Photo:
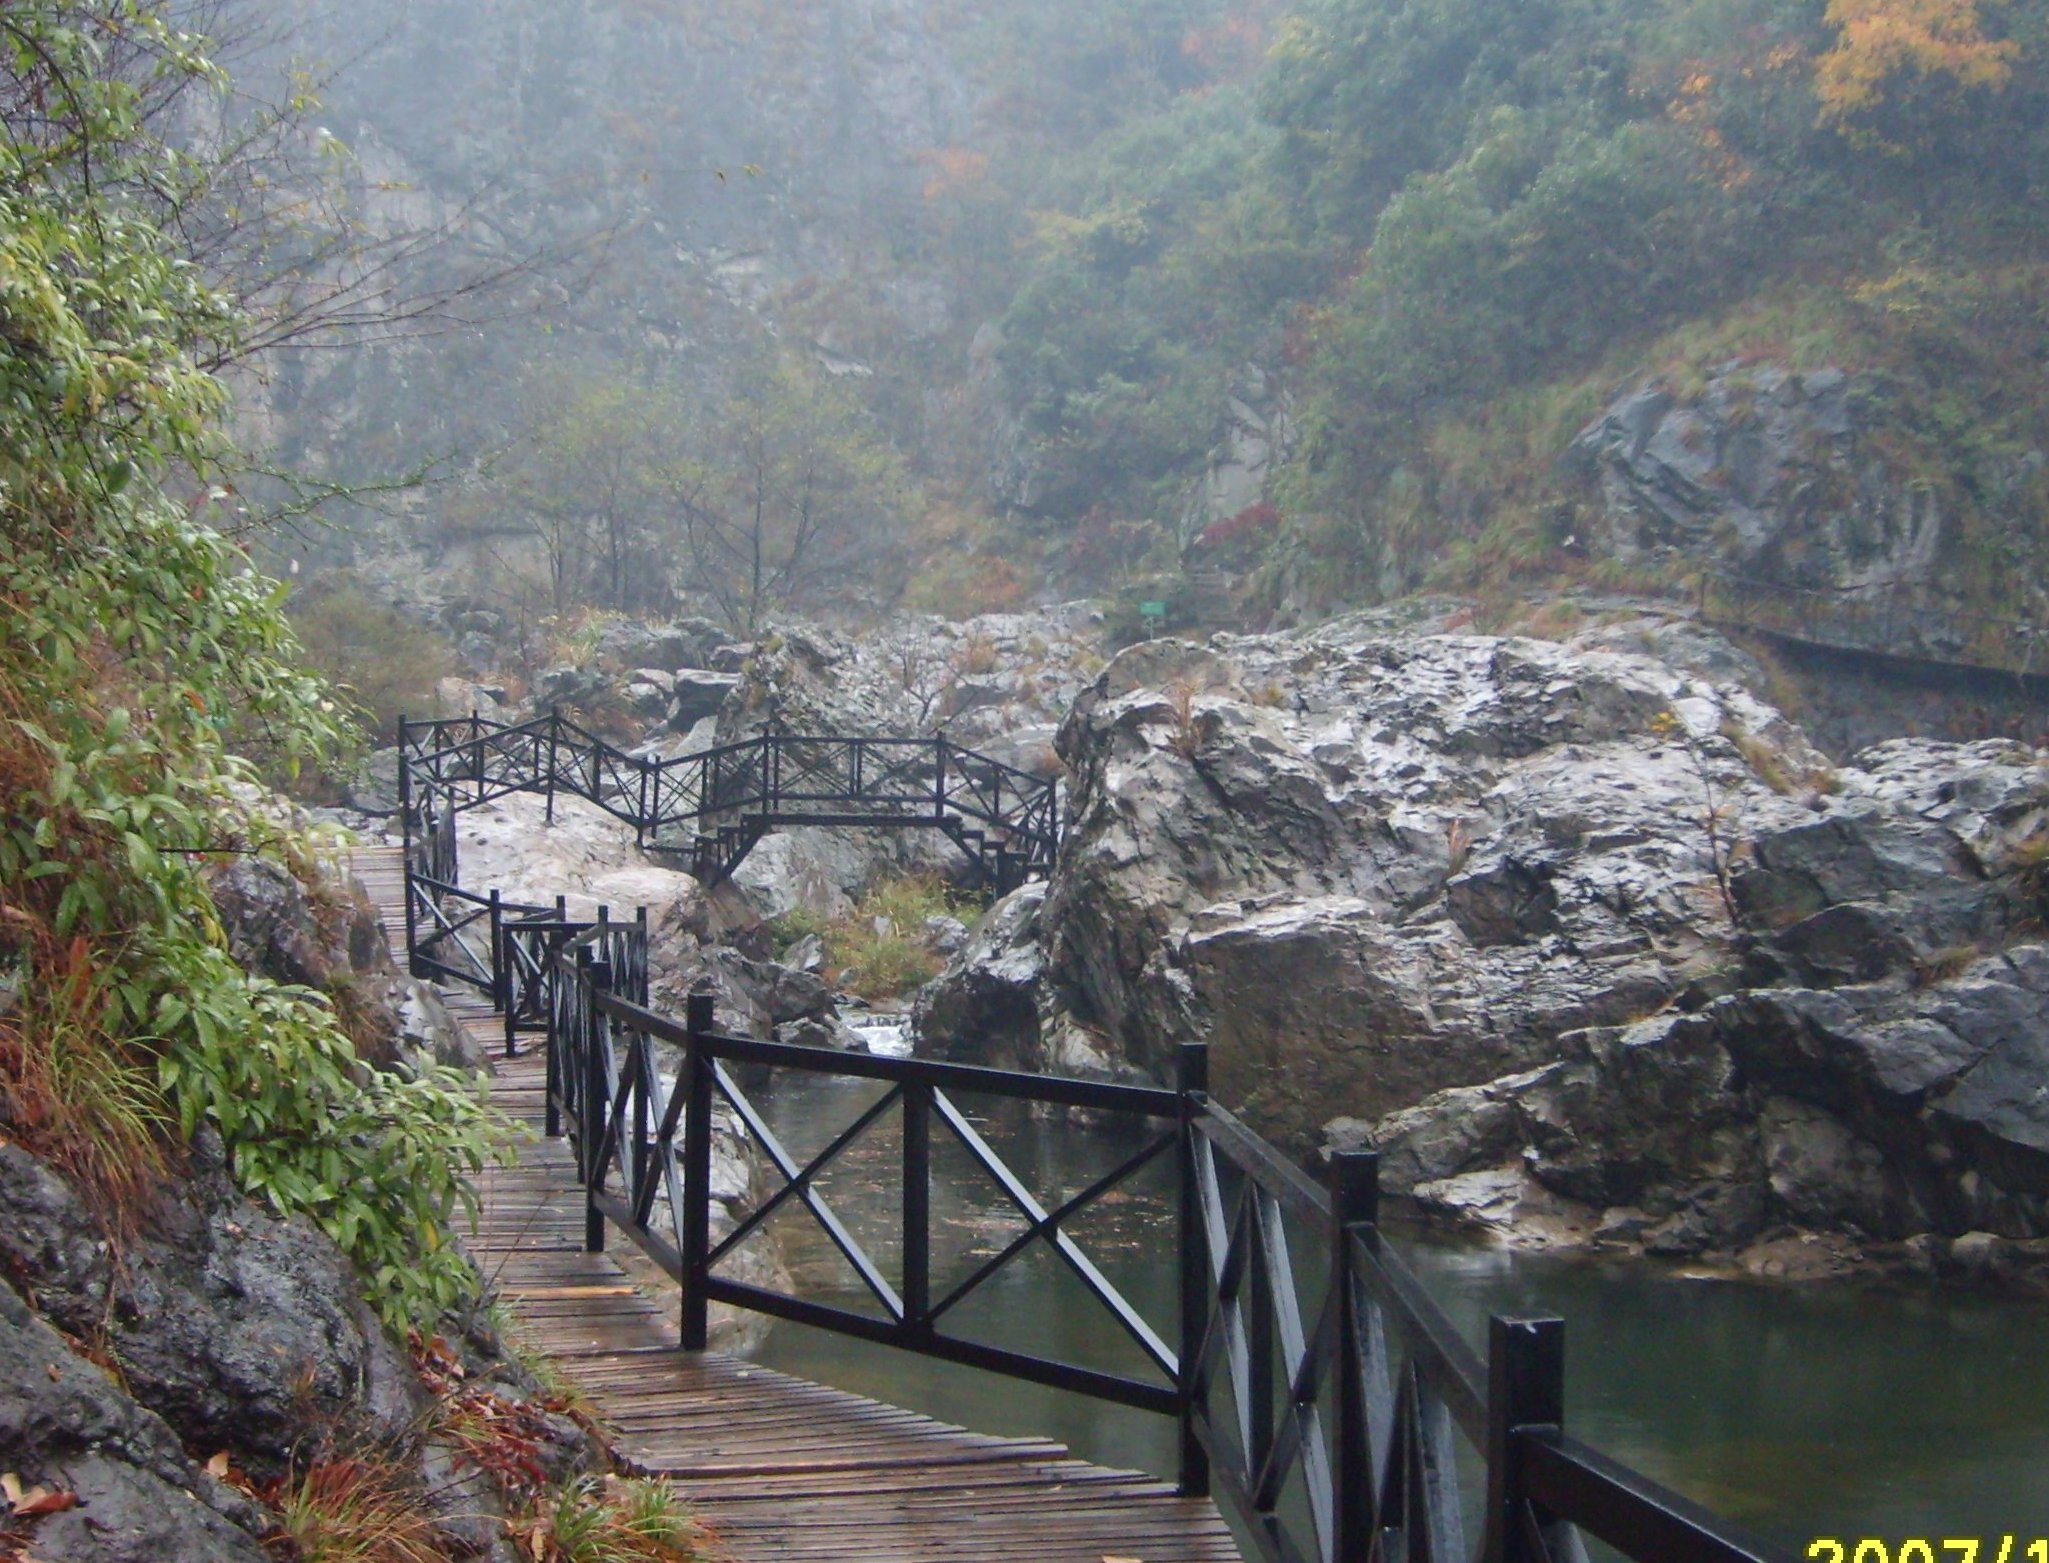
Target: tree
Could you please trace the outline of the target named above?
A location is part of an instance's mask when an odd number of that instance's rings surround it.
[[[911,485],[902,463],[847,388],[786,354],[748,373],[692,439],[692,455],[676,469],[674,496],[688,568],[683,590],[704,596],[738,633],[753,634],[770,613],[787,608],[856,600],[893,552],[900,521],[911,506]]]
[[[1977,0],[1830,0],[1825,21],[1837,31],[1837,41],[1816,63],[1815,80],[1823,123],[1849,129],[1898,91],[1903,79],[1926,82],[1945,77],[1957,88],[1997,90],[2010,81],[2019,46],[2011,40],[1990,39],[1985,34]]]
[[[454,526],[522,537],[536,547],[546,576],[546,598],[558,615],[580,604],[630,611],[661,611],[671,606],[677,562],[673,496],[678,465],[684,458],[689,409],[680,391],[656,375],[555,366],[531,374],[520,397],[522,426],[472,494],[448,508]]]

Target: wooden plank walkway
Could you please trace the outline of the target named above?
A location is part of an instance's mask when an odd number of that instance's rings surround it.
[[[473,995],[445,994],[461,1022],[496,1060],[493,1102],[537,1131],[516,1166],[489,1171],[480,1182],[483,1211],[471,1251],[508,1302],[528,1343],[549,1353],[616,1429],[619,1454],[637,1471],[670,1477],[739,1563],[787,1559],[861,1563],[1237,1563],[1239,1552],[1211,1502],[1180,1498],[1168,1483],[1075,1460],[1058,1442],[976,1434],[909,1411],[788,1376],[721,1353],[680,1351],[677,1296],[651,1298],[607,1255],[582,1251],[584,1209],[566,1142],[540,1139],[546,1066],[536,1052],[502,1059],[502,1021]],[[397,848],[365,848],[353,855],[403,967],[403,880]]]

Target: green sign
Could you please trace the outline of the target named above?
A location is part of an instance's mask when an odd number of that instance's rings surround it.
[[[1165,619],[1167,607],[1164,601],[1141,601],[1139,608],[1142,616],[1149,618],[1156,618]]]

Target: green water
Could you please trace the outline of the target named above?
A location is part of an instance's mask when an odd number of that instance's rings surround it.
[[[1990,1537],[1985,1563],[1996,1563],[2000,1535],[2016,1535],[2015,1563],[2033,1538],[2049,1536],[2049,1308],[2038,1302],[1929,1287],[1764,1286],[1688,1277],[1663,1266],[1515,1254],[1395,1234],[1432,1293],[1476,1346],[1491,1312],[1555,1312],[1567,1320],[1568,1428],[1584,1440],[1794,1550],[1816,1537]],[[758,1354],[767,1364],[991,1432],[1055,1436],[1091,1460],[1173,1475],[1174,1438],[1166,1420],[799,1327],[778,1325]],[[1143,1363],[1112,1322],[1049,1255],[1001,1272],[953,1322],[959,1333],[1136,1374]],[[1163,1167],[1078,1233],[1105,1273],[1173,1341],[1173,1228]],[[987,1137],[1034,1189],[1072,1193],[1132,1147],[1125,1135],[1035,1121],[980,1103]],[[935,1293],[1013,1231],[1001,1196],[935,1134]],[[895,1275],[894,1130],[881,1125],[821,1188],[889,1275]],[[800,1154],[816,1149],[873,1094],[872,1086],[810,1081],[777,1093],[769,1112]],[[856,1306],[859,1287],[805,1220],[778,1223],[806,1294]],[[1316,1255],[1300,1252],[1297,1267],[1313,1272]]]

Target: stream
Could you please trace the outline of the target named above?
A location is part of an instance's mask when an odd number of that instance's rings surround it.
[[[2049,1531],[2049,1307],[2039,1301],[1916,1284],[1771,1286],[1700,1277],[1662,1264],[1514,1253],[1401,1230],[1390,1235],[1456,1324],[1479,1346],[1491,1312],[1554,1312],[1567,1319],[1568,1427],[1576,1436],[1801,1554],[1813,1537],[1989,1537],[1984,1563],[1997,1563],[2000,1535],[2018,1536],[2011,1563]],[[1089,1460],[1173,1476],[1175,1435],[1167,1419],[780,1322],[756,1353],[764,1364],[992,1433],[1052,1435]],[[1143,1361],[1112,1320],[1040,1243],[958,1306],[950,1331],[1140,1375]],[[1073,1233],[1108,1277],[1171,1341],[1175,1287],[1170,1160],[1160,1161],[1084,1217]],[[1012,1103],[956,1097],[992,1145],[1047,1204],[1081,1187],[1133,1149],[1130,1131],[1035,1118]],[[934,1133],[933,1294],[938,1298],[1022,1227],[1008,1202],[946,1135]],[[892,1113],[857,1141],[817,1186],[888,1275],[895,1274],[899,1133]],[[754,1097],[793,1153],[806,1160],[880,1093],[871,1082],[783,1075]],[[814,1222],[793,1208],[771,1221],[805,1296],[880,1313]]]

